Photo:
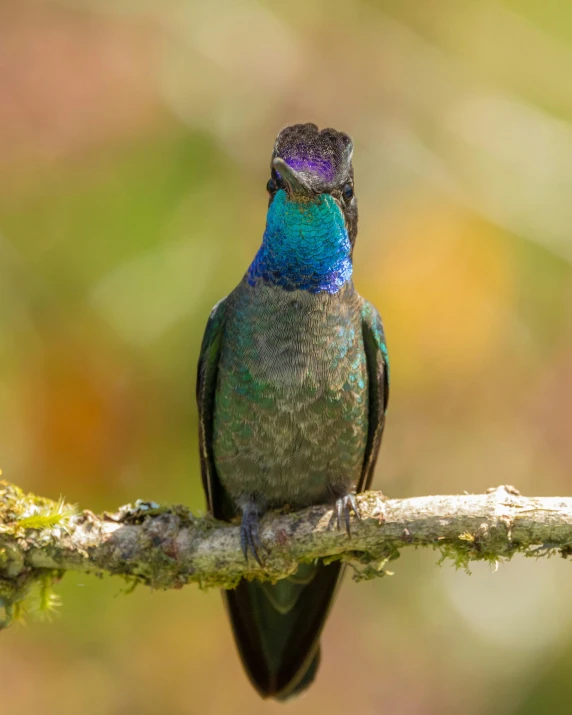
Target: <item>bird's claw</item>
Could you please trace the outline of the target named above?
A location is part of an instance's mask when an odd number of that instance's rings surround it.
[[[343,516],[348,537],[351,537],[350,516],[350,512],[353,511],[357,519],[361,521],[361,519],[355,494],[351,493],[337,499],[335,505],[335,512],[337,527],[340,531],[342,527],[342,516]]]
[[[258,512],[254,510],[247,510],[243,512],[240,530],[240,536],[241,548],[245,559],[248,563],[248,554],[250,550],[259,566],[264,567],[258,551],[268,551],[262,543],[259,536],[259,519]]]

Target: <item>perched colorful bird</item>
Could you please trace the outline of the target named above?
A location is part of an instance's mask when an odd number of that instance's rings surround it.
[[[333,129],[319,130],[313,123],[289,126],[278,134],[272,157],[267,222],[261,246],[241,283],[212,310],[203,340],[198,367],[197,396],[199,410],[201,472],[209,508],[216,518],[228,520],[240,515],[242,550],[260,560],[259,518],[268,510],[286,505],[296,508],[331,502],[349,531],[351,510],[359,518],[354,492],[368,489],[380,447],[388,398],[388,359],[381,319],[376,309],[358,294],[352,282],[352,255],[357,232],[357,212],[352,163],[353,144],[349,136]],[[284,700],[306,688],[313,681],[319,662],[319,638],[343,569],[338,563],[301,565],[295,575],[273,584],[242,580],[236,589],[224,592],[238,650],[253,685],[262,696]]]

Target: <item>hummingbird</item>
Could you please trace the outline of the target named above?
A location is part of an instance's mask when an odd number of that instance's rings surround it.
[[[262,563],[259,521],[268,510],[331,504],[338,521],[350,533],[351,516],[360,517],[355,494],[370,486],[382,438],[389,393],[388,357],[383,325],[377,309],[357,293],[352,278],[358,216],[352,160],[353,142],[346,133],[308,123],[286,127],[277,135],[271,159],[266,226],[260,247],[239,285],[213,308],[207,323],[199,357],[197,387],[201,473],[209,511],[219,520],[239,519],[243,554]],[[320,658],[320,636],[343,571],[341,562],[301,564],[295,574],[274,583],[241,580],[236,588],[223,592],[237,648],[249,680],[261,696],[285,701],[308,687],[315,678]]]

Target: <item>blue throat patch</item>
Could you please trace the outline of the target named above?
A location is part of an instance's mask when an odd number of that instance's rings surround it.
[[[351,245],[341,209],[330,194],[322,194],[312,199],[290,200],[284,190],[279,190],[268,208],[267,222],[262,245],[248,271],[248,282],[253,285],[260,279],[288,290],[300,289],[315,293],[326,292],[336,294],[352,276]]]

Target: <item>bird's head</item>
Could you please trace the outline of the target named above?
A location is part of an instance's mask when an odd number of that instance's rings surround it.
[[[313,123],[291,125],[285,128],[277,136],[271,161],[271,177],[267,185],[271,203],[280,191],[284,191],[288,201],[302,204],[323,202],[325,198],[332,211],[339,211],[343,217],[352,247],[356,240],[358,215],[357,202],[354,192],[354,179],[352,162],[353,146],[351,138],[346,134],[331,128],[321,130]]]
[[[316,125],[308,123],[290,126],[281,131],[276,140],[271,162],[271,175],[267,188],[270,195],[266,226],[262,245],[249,269],[248,282],[255,286],[259,280],[290,290],[298,289],[316,293],[336,293],[351,279],[353,247],[357,232],[357,203],[353,192],[352,141],[346,134],[330,129],[319,131]]]

